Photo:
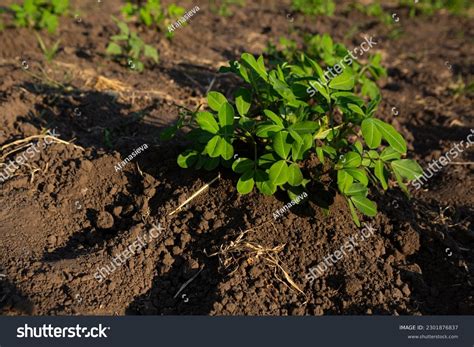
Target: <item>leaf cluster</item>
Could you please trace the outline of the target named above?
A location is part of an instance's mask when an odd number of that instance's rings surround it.
[[[18,27],[32,27],[36,29],[42,29],[46,28],[51,35],[56,32],[59,22],[59,17],[67,13],[69,6],[69,0],[24,0],[23,4],[11,4],[10,9],[14,15],[14,24]]]
[[[126,23],[115,18],[113,18],[120,31],[119,34],[112,36],[106,50],[107,54],[114,56],[124,64],[127,64],[141,73],[144,69],[144,63],[141,61],[146,58],[149,58],[157,64],[159,58],[157,50],[153,46],[145,44],[138,34],[130,29]]]
[[[357,60],[358,56],[355,56],[356,60],[353,59],[345,45],[338,43],[334,43],[329,34],[322,35],[303,35],[303,44],[300,49],[296,42],[285,37],[281,37],[279,42],[280,50],[270,43],[267,49],[270,61],[272,65],[285,63],[298,64],[301,60],[301,51],[304,51],[306,56],[321,63],[322,68],[334,67],[337,64],[343,64],[350,65],[355,81],[356,92],[360,92],[362,96],[374,99],[381,96],[375,81],[387,76],[386,70],[381,64],[381,54],[369,54],[365,63]]]
[[[147,27],[154,27],[167,32],[167,36],[171,37],[173,33],[168,31],[166,28],[171,22],[185,13],[185,9],[184,8],[173,3],[165,8],[162,5],[160,0],[148,0],[142,5],[133,3],[132,1],[128,1],[121,9],[123,16],[128,20],[133,19],[137,19],[139,23],[143,24]]]
[[[303,13],[307,15],[320,15],[333,16],[335,9],[335,2],[332,0],[292,0],[292,9]]]
[[[313,59],[303,52],[296,52],[295,59],[267,67],[264,59],[244,52],[239,61],[231,61],[229,67],[221,68],[221,72],[236,74],[245,82],[245,86],[238,89],[231,100],[219,92],[211,91],[207,97],[209,110],[182,115],[172,132],[184,126],[192,128],[186,135],[193,145],[178,157],[178,165],[185,168],[213,170],[219,166],[230,167],[239,175],[237,190],[242,194],[250,193],[255,187],[265,195],[275,194],[278,189],[285,190],[292,199],[304,191],[310,182],[319,180],[325,174],[329,173],[335,182],[334,187],[346,198],[355,223],[360,225],[356,210],[373,217],[377,210],[375,202],[368,198],[369,188],[375,186],[388,189],[390,178],[394,178],[407,193],[404,180],[410,180],[421,174],[421,168],[415,161],[404,158],[407,148],[405,140],[391,125],[375,117],[380,99],[379,92],[373,99],[369,92],[363,97],[362,89],[364,82],[360,74],[364,67],[347,66],[342,73],[329,81],[324,75],[322,66],[335,62],[333,58],[345,53],[340,46],[333,45],[326,39],[321,39],[314,55],[318,60]],[[319,164],[316,168],[304,166],[308,158],[318,159]],[[317,93],[309,93],[310,83],[317,80],[323,84],[316,84]],[[375,76],[381,74],[375,69]]]
[[[232,5],[244,6],[245,4],[245,0],[210,0],[209,3],[210,9],[212,12],[224,17],[228,17],[233,15],[231,8]]]

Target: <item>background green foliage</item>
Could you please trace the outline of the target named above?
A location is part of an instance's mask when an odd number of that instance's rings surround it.
[[[335,2],[332,0],[292,0],[292,9],[303,13],[309,15],[322,15],[333,16],[335,9]]]
[[[209,0],[209,7],[212,12],[225,17],[232,16],[233,14],[231,7],[233,5],[237,5],[243,7],[245,4],[245,0]]]
[[[138,36],[136,32],[130,30],[126,23],[115,18],[114,19],[120,31],[119,34],[111,37],[106,52],[114,57],[123,64],[127,65],[140,72],[144,70],[144,63],[142,62],[145,58],[149,58],[158,64],[158,58],[159,58],[157,50],[152,46],[145,44]]]
[[[26,0],[21,4],[14,4],[9,7],[14,12],[14,24],[19,27],[33,27],[37,29],[41,29],[46,28],[51,33],[55,33],[59,23],[59,17],[65,14],[69,8],[69,0]]]
[[[168,37],[172,37],[173,32],[168,32],[167,27],[169,25],[177,19],[185,14],[185,10],[184,8],[173,3],[166,7],[162,6],[160,0],[148,0],[142,5],[136,4],[129,0],[122,8],[121,11],[124,17],[128,20],[136,19],[140,23],[148,27],[152,27],[153,26],[161,30],[166,32]]]

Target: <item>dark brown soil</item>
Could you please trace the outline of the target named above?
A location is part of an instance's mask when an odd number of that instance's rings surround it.
[[[440,12],[432,17],[409,18],[407,12],[393,7],[401,19],[395,26],[403,32],[393,39],[390,28],[354,11],[339,11],[335,17],[306,18],[298,13],[288,17],[289,1],[248,1],[245,8],[235,7],[233,17],[223,18],[209,11],[206,1],[199,2],[200,10],[185,28],[180,29],[171,43],[159,33],[147,32],[144,37],[160,50],[160,64],[138,74],[109,60],[103,53],[113,26],[110,14],[118,15],[119,0],[99,3],[75,1],[81,19],[65,18],[60,25],[62,49],[52,63],[45,62],[31,30],[7,28],[0,37],[0,145],[41,133],[43,128],[56,129],[62,140],[74,140],[72,144],[52,143],[24,165],[0,189],[0,275],[0,313],[8,315],[112,315],[139,314],[260,315],[383,314],[391,315],[474,314],[474,197],[472,148],[466,150],[456,159],[462,165],[448,165],[408,200],[398,188],[372,195],[380,208],[376,218],[367,221],[377,232],[311,284],[305,278],[307,272],[359,231],[353,224],[344,200],[317,184],[310,189],[308,203],[297,206],[276,222],[272,214],[288,202],[286,196],[264,197],[255,193],[240,197],[235,188],[236,178],[230,171],[221,170],[221,178],[179,212],[168,215],[218,173],[184,171],[176,165],[176,156],[184,147],[179,139],[161,143],[157,137],[164,125],[172,124],[178,113],[177,104],[191,108],[201,103],[209,86],[230,95],[236,82],[228,76],[217,74],[217,67],[247,51],[260,54],[269,40],[275,41],[282,35],[295,36],[294,27],[309,33],[329,33],[349,47],[357,45],[365,34],[374,35],[378,43],[374,49],[382,53],[390,76],[382,83],[383,102],[378,115],[398,128],[409,141],[410,154],[425,167],[467,136],[473,127],[474,95],[454,92],[462,83],[472,82],[474,71],[474,21]],[[146,243],[145,247],[100,282],[94,276],[154,225],[160,223],[164,230]],[[119,172],[114,167],[144,143],[149,146]],[[51,87],[42,74],[72,88]],[[99,76],[124,83],[124,90],[106,83]],[[333,201],[328,216],[317,205]],[[285,273],[302,289],[302,294],[292,286]],[[31,75],[43,76],[43,82]],[[189,1],[182,6],[194,7]]]

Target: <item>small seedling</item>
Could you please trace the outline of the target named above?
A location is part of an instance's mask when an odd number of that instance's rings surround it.
[[[308,15],[320,15],[333,16],[335,9],[335,4],[333,0],[292,0],[292,7],[294,11],[298,11]]]
[[[332,66],[340,55],[345,56],[349,52],[340,45],[334,45],[326,37],[320,47],[314,47],[316,60],[300,51],[294,55],[298,58],[266,68],[263,56],[256,58],[248,53],[243,53],[239,62],[230,62],[230,67],[222,68],[220,72],[231,72],[241,77],[247,86],[237,90],[233,99],[227,99],[223,94],[213,91],[207,95],[209,110],[200,112],[183,113],[173,131],[185,126],[192,128],[186,135],[193,145],[178,157],[178,165],[184,168],[214,170],[220,165],[231,167],[240,177],[237,183],[237,189],[240,194],[249,194],[255,187],[264,195],[273,195],[280,189],[287,192],[290,198],[294,199],[327,172],[336,183],[334,187],[346,198],[353,220],[360,226],[357,210],[368,216],[375,216],[377,209],[376,203],[368,198],[370,186],[381,186],[384,190],[388,189],[389,178],[394,177],[402,189],[409,194],[403,179],[411,180],[422,174],[422,169],[415,161],[401,158],[407,153],[407,145],[402,136],[389,124],[375,117],[380,99],[377,86],[365,73],[379,76],[384,70],[379,66],[380,58],[365,66],[354,63],[346,68],[341,74],[329,81],[325,77],[321,65]],[[305,161],[311,156],[318,159],[319,166],[305,167]],[[372,92],[364,93],[365,78],[374,84]],[[318,93],[309,93],[310,83],[318,80],[323,84],[314,84]],[[235,148],[239,148],[239,156],[234,160]]]
[[[120,31],[119,35],[115,35],[110,38],[111,41],[108,45],[106,52],[122,62],[123,65],[126,65],[139,72],[144,71],[144,64],[141,60],[144,58],[150,58],[156,63],[158,63],[158,51],[153,47],[144,43],[135,32],[131,31],[126,23],[115,18],[114,19]]]
[[[59,48],[60,40],[56,41],[53,46],[49,47],[47,47],[42,39],[39,35],[35,33],[36,38],[45,58],[48,62],[51,62],[54,58]]]
[[[232,10],[229,8],[233,5],[244,6],[245,4],[245,0],[210,0],[209,2],[210,8],[213,13],[216,13],[221,16],[226,17],[232,16],[233,14]]]
[[[175,4],[170,4],[166,9],[162,7],[160,0],[149,0],[143,5],[139,4],[135,4],[129,1],[122,7],[121,11],[124,17],[128,20],[136,19],[140,23],[150,27],[154,26],[162,31],[166,31],[168,37],[172,37],[173,32],[168,32],[167,27],[170,24],[176,19],[185,14],[185,9],[182,7]]]
[[[50,34],[55,33],[59,23],[59,17],[67,13],[69,6],[69,0],[25,0],[22,5],[16,4],[11,5],[10,8],[14,14],[14,22],[17,27],[33,27],[36,29],[47,29]]]

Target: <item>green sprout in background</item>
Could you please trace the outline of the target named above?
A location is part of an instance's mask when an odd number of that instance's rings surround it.
[[[115,21],[120,31],[120,33],[111,37],[106,52],[114,57],[123,64],[135,69],[139,72],[144,71],[144,63],[141,61],[145,58],[150,58],[156,63],[158,63],[159,56],[158,55],[158,51],[152,46],[146,44],[138,37],[137,33],[130,30],[127,24],[114,18]]]
[[[184,15],[185,11],[183,7],[172,4],[165,8],[161,4],[160,0],[148,0],[144,5],[136,4],[129,1],[122,7],[121,11],[125,19],[130,20],[134,19],[148,27],[155,27],[161,31],[166,32],[167,37],[171,38],[174,34],[172,32],[168,32],[167,27],[178,18]]]
[[[18,27],[32,27],[36,29],[47,29],[50,34],[55,33],[59,24],[59,17],[67,13],[69,6],[69,0],[26,0],[21,4],[12,4],[10,7],[14,14],[14,24]]]
[[[292,9],[296,11],[302,12],[303,14],[310,15],[321,15],[332,16],[335,11],[335,2],[332,0],[292,0]]]

